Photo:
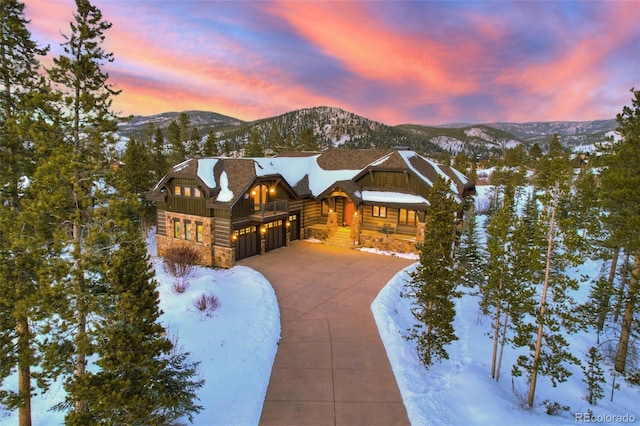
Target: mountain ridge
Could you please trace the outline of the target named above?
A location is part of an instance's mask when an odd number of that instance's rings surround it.
[[[180,112],[166,112],[149,116],[135,116],[120,125],[120,135],[141,138],[148,137],[152,125],[166,130],[167,126],[183,112],[189,116],[191,127],[197,127],[200,135],[204,136],[212,130],[220,142],[227,142],[236,150],[245,146],[251,133],[257,132],[262,143],[267,147],[269,135],[273,132],[284,142],[287,138],[297,142],[305,129],[312,129],[319,149],[340,148],[389,148],[395,146],[404,146],[426,154],[447,153],[454,155],[460,152],[470,155],[488,156],[501,153],[505,149],[521,144],[528,148],[537,142],[544,150],[554,133],[558,134],[562,144],[568,148],[580,147],[604,141],[617,126],[616,120],[530,122],[517,123],[503,122],[471,124],[457,123],[434,126],[415,124],[404,124],[392,126],[364,117],[338,107],[320,106],[294,110],[275,116],[247,121],[210,111],[192,110]]]

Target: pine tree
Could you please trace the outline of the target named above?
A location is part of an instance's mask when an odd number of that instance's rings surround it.
[[[609,232],[612,246],[620,247],[634,259],[631,277],[624,296],[625,303],[619,340],[616,353],[615,370],[619,372],[625,372],[630,339],[635,321],[634,317],[637,307],[638,280],[640,279],[640,222],[640,195],[636,189],[640,186],[640,160],[638,156],[640,149],[640,91],[632,89],[633,96],[632,105],[624,107],[622,113],[617,115],[618,131],[622,137],[621,141],[615,142],[601,148],[603,167],[601,179],[602,191],[602,205],[607,214],[603,218],[605,228]]]
[[[455,215],[457,204],[451,197],[449,183],[439,175],[429,194],[429,210],[425,225],[424,241],[420,246],[420,263],[415,272],[411,274],[411,280],[408,284],[408,295],[416,298],[411,312],[418,322],[410,331],[409,339],[416,340],[418,355],[426,368],[441,358],[448,359],[448,354],[445,348],[447,344],[457,339],[453,325],[455,314],[455,298],[459,296],[456,290],[457,274],[454,267],[453,250],[456,237]]]
[[[318,151],[318,145],[312,129],[310,128],[306,128],[302,130],[298,146],[298,150],[303,151]]]
[[[53,113],[48,104],[49,88],[41,73],[39,58],[47,53],[48,48],[41,48],[32,40],[24,14],[25,4],[14,0],[0,1],[0,352],[3,358],[0,364],[0,383],[17,369],[18,381],[17,391],[0,391],[0,403],[11,409],[18,409],[19,425],[25,426],[31,425],[31,403],[33,366],[38,366],[44,376],[37,346],[40,329],[36,322],[51,314],[47,291],[50,271],[45,259],[58,253],[50,243],[51,229],[39,226],[47,216],[46,212],[34,216],[29,206],[33,198],[32,182],[37,168],[47,155],[44,136],[54,143],[58,135],[53,127]],[[46,388],[46,383],[40,379],[39,386]]]
[[[264,157],[264,153],[258,132],[254,129],[250,134],[248,143],[245,150],[245,156],[253,158],[254,157]]]
[[[200,145],[201,141],[201,137],[197,127],[192,127],[189,137],[187,151],[189,158],[196,158],[201,156],[202,150]]]
[[[153,141],[153,146],[151,152],[151,169],[155,182],[159,181],[164,176],[168,169],[167,161],[167,157],[164,151],[165,143],[161,128],[157,127],[155,130]]]
[[[207,134],[206,139],[203,146],[203,155],[206,157],[213,157],[218,155],[218,150],[217,139],[213,130],[210,130]]]
[[[565,381],[571,374],[565,364],[570,362],[578,365],[579,361],[569,350],[567,341],[563,333],[572,333],[582,326],[577,318],[571,314],[571,308],[576,305],[569,292],[578,288],[578,283],[564,273],[565,267],[580,260],[573,255],[574,243],[577,230],[568,226],[571,222],[563,220],[561,208],[562,202],[569,197],[570,179],[571,173],[563,156],[555,156],[549,160],[549,168],[545,170],[546,178],[539,181],[549,185],[542,188],[544,192],[540,199],[543,205],[543,211],[539,218],[537,227],[547,235],[546,249],[541,247],[545,262],[544,269],[539,271],[532,271],[532,279],[537,279],[541,286],[535,324],[519,324],[518,344],[529,344],[530,355],[521,355],[512,370],[513,376],[520,376],[525,369],[529,377],[528,405],[533,407],[538,374],[548,376],[554,386],[559,382]],[[534,339],[529,339],[529,335],[535,335]]]
[[[274,152],[278,152],[282,148],[283,144],[278,128],[277,123],[274,123],[271,128],[267,141],[267,147]]]
[[[102,49],[105,33],[112,25],[103,19],[101,11],[86,0],[77,0],[74,18],[70,25],[70,35],[64,35],[63,54],[53,60],[54,64],[48,71],[50,77],[60,90],[61,106],[69,153],[65,163],[61,168],[61,175],[67,174],[68,184],[60,190],[71,190],[67,195],[70,202],[66,216],[60,219],[71,224],[70,258],[71,268],[68,280],[67,296],[71,302],[71,312],[61,314],[69,323],[73,322],[75,332],[72,343],[74,350],[73,367],[75,380],[81,380],[86,373],[87,359],[93,352],[93,342],[89,330],[89,315],[101,306],[101,295],[104,291],[104,283],[100,281],[99,271],[95,269],[99,263],[96,258],[104,254],[100,243],[105,237],[103,233],[105,216],[96,216],[94,207],[104,201],[105,192],[103,187],[110,162],[105,158],[106,134],[116,129],[116,117],[110,110],[113,98],[119,93],[108,82],[109,75],[102,70],[103,65],[113,61],[113,55]],[[75,411],[82,412],[87,410],[86,400],[72,394]]]
[[[145,225],[151,223],[154,217],[154,208],[153,204],[147,201],[144,196],[155,182],[155,178],[151,172],[151,157],[149,152],[146,147],[135,139],[131,138],[128,143],[124,155],[122,159],[123,165],[115,170],[115,174],[114,185],[119,192],[135,194],[140,202],[140,211],[136,213],[136,218],[142,220]]]
[[[104,424],[171,424],[185,415],[190,417],[203,408],[194,404],[196,390],[204,383],[193,379],[198,365],[187,362],[183,354],[173,352],[173,345],[165,336],[165,329],[159,324],[158,293],[144,242],[141,237],[139,224],[133,221],[130,212],[140,208],[135,196],[120,192],[118,200],[112,199],[107,207],[112,218],[111,245],[116,248],[100,267],[108,285],[105,297],[109,299],[108,308],[95,324],[96,332],[101,338],[96,341],[95,352],[98,357],[98,371],[88,373],[69,385],[69,393],[87,402],[88,409],[84,411],[70,411],[65,420],[68,425]]]
[[[598,399],[604,398],[604,393],[603,384],[606,382],[602,368],[601,369],[602,358],[596,347],[590,347],[588,355],[586,368],[583,364],[582,369],[585,377],[581,380],[587,385],[587,392],[586,401],[592,405],[596,405]]]
[[[181,128],[175,120],[171,120],[168,126],[167,131],[167,137],[170,148],[168,159],[169,167],[175,166],[180,163],[187,159],[187,151],[181,136]]]
[[[486,258],[485,254],[480,248],[480,244],[475,209],[474,196],[469,196],[465,202],[465,214],[464,223],[456,259],[461,276],[462,283],[466,286],[474,289],[478,289],[485,279],[485,268]]]

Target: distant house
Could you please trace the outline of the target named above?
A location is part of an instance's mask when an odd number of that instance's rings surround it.
[[[437,175],[442,175],[450,181],[452,195],[462,207],[465,196],[475,190],[474,184],[459,172],[448,166],[438,165],[410,150],[390,149],[386,150],[331,150],[320,153],[290,153],[268,158],[206,158],[190,159],[172,168],[147,195],[147,199],[156,203],[158,224],[156,237],[159,256],[170,246],[189,245],[199,250],[202,264],[219,267],[231,267],[238,260],[288,245],[291,241],[303,238],[333,239],[342,234],[343,245],[374,246],[393,244],[400,250],[411,250],[422,237],[428,206],[427,195]]]

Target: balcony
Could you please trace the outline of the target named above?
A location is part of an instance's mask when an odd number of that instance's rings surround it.
[[[277,200],[267,203],[253,203],[253,212],[248,216],[251,220],[262,223],[277,219],[283,218],[287,217],[289,213],[288,208],[288,200]]]

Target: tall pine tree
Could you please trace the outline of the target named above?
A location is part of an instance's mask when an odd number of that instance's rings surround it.
[[[411,274],[411,280],[408,284],[408,295],[415,298],[412,314],[418,322],[410,331],[408,338],[416,340],[418,356],[426,367],[443,358],[448,360],[448,354],[444,346],[457,339],[453,325],[455,314],[455,298],[459,296],[456,290],[457,272],[454,267],[453,251],[456,238],[456,230],[455,215],[457,203],[452,199],[449,182],[439,175],[428,195],[429,209],[425,225],[424,241],[420,246],[420,262],[415,272]]]
[[[603,216],[604,225],[609,234],[614,246],[622,248],[627,255],[633,256],[633,266],[630,279],[623,298],[624,304],[615,362],[615,371],[625,372],[632,331],[636,322],[635,315],[638,303],[638,282],[640,278],[640,215],[640,195],[637,190],[640,184],[640,91],[632,89],[633,97],[631,106],[624,106],[622,113],[617,115],[618,131],[622,137],[620,141],[602,147],[602,160],[604,168],[601,177],[602,193],[602,205],[607,214]]]
[[[140,209],[138,196],[124,192],[113,198],[105,208],[112,219],[109,245],[115,248],[100,266],[101,273],[108,285],[106,295],[108,307],[95,324],[97,339],[95,346],[97,371],[87,373],[69,385],[70,403],[74,395],[87,402],[87,411],[71,411],[66,418],[66,423],[70,425],[101,424],[172,424],[180,418],[186,416],[190,418],[202,408],[193,402],[196,398],[195,392],[203,385],[202,381],[193,379],[198,364],[186,361],[186,354],[176,352],[158,321],[160,314],[157,287],[140,230],[140,225],[130,212]]]
[[[46,258],[59,255],[49,239],[54,229],[40,225],[46,221],[48,213],[32,209],[34,190],[32,186],[36,170],[49,154],[44,141],[56,142],[58,135],[54,127],[55,113],[49,106],[49,94],[48,85],[41,73],[39,58],[46,54],[47,49],[40,48],[31,38],[24,12],[25,4],[14,0],[0,1],[0,351],[3,357],[0,366],[0,383],[17,370],[18,386],[15,391],[0,390],[0,403],[11,409],[18,409],[19,425],[25,426],[31,425],[31,398],[33,391],[34,366],[38,366],[41,377],[44,373],[37,343],[41,330],[39,321],[51,315],[49,284],[50,274]],[[39,380],[38,385],[46,388],[45,381]]]

